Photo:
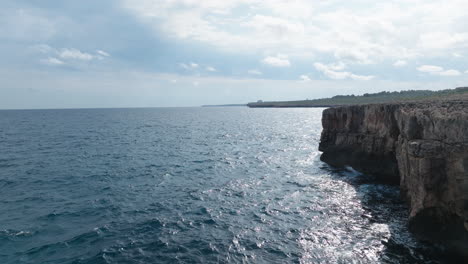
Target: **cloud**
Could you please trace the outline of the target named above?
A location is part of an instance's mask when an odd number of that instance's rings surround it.
[[[242,25],[252,29],[253,29],[261,35],[261,36],[266,37],[271,36],[277,39],[282,39],[297,35],[303,36],[305,32],[305,29],[303,24],[299,22],[291,22],[291,20],[277,17],[261,15],[255,15],[249,20]]]
[[[252,70],[248,70],[248,74],[253,75],[262,75],[262,72],[256,69],[250,69]]]
[[[50,46],[46,44],[41,44],[35,45],[29,47],[28,49],[34,51],[32,52],[48,55],[48,57],[40,60],[43,64],[54,66],[62,65],[66,64],[71,65],[79,63],[83,61],[88,62],[97,59],[102,60],[107,57],[110,57],[110,54],[102,50],[97,50],[95,55],[93,54],[81,51],[75,48],[67,48],[57,49]]]
[[[417,70],[421,72],[430,73],[434,73],[443,71],[443,68],[438,66],[430,65],[423,65],[417,68]]]
[[[466,47],[468,40],[468,33],[463,33],[437,32],[428,32],[420,35],[420,46],[425,49],[432,50],[444,50],[453,48],[461,45]]]
[[[433,74],[431,75],[448,76],[457,76],[461,75],[461,72],[457,70],[452,69],[446,70],[445,71],[443,67],[432,65],[423,65],[417,68],[417,70],[421,72],[428,73]]]
[[[96,57],[88,53],[82,52],[80,50],[72,48],[73,49],[69,49],[65,48],[60,51],[58,55],[59,55],[60,58],[65,59],[73,59],[78,60],[89,61],[95,58]]]
[[[337,67],[336,64],[331,64],[327,65],[320,63],[314,63],[314,68],[315,66],[316,70],[322,73],[326,76],[331,79],[338,80],[349,79],[356,80],[367,81],[371,80],[375,78],[375,76],[369,75],[357,75],[347,71],[338,71],[335,69],[340,69],[340,70],[344,69],[344,65],[343,67]]]
[[[58,59],[53,57],[49,57],[49,58],[41,60],[42,63],[48,65],[54,66],[63,65],[64,63],[64,62]]]
[[[446,70],[438,73],[438,75],[443,76],[457,76],[461,75],[461,72],[457,70],[451,69],[450,70]]]
[[[403,60],[398,60],[392,64],[394,65],[392,66],[398,67],[402,67],[407,65],[407,61]]]
[[[262,61],[262,63],[275,67],[290,67],[291,65],[290,61],[288,60],[287,56],[280,54],[276,55],[278,56],[271,56],[265,57]]]
[[[368,81],[373,79],[376,77],[371,75],[366,76],[362,75],[357,75],[350,73],[349,78],[353,79],[354,80]]]
[[[187,70],[195,70],[199,68],[199,64],[192,62],[190,63],[179,63],[179,66],[184,69]]]
[[[191,40],[230,51],[252,53],[261,51],[269,53],[286,52],[292,57],[291,50],[298,56],[306,54],[324,54],[349,63],[372,64],[385,60],[394,61],[403,59],[443,57],[468,47],[468,23],[465,19],[466,15],[461,7],[466,6],[466,0],[444,1],[440,0],[428,1],[423,0],[378,2],[370,0],[351,0],[342,5],[336,1],[280,0],[271,1],[253,0],[196,1],[190,0],[122,0],[122,6],[141,21],[145,25],[154,29],[155,34],[165,33],[168,37],[185,40]],[[248,10],[243,13],[238,10]]]
[[[111,56],[109,53],[102,50],[97,50],[96,53],[97,55],[93,57],[100,59],[98,60],[102,60]]]
[[[198,69],[202,69],[202,68],[199,63],[191,62],[189,63],[179,63],[179,66],[184,69],[188,71],[197,71]],[[208,71],[209,72],[216,72],[217,70],[217,69],[211,66],[204,66],[204,70]]]
[[[369,64],[375,63],[374,62],[370,57],[372,56],[366,52],[360,49],[341,48],[337,48],[335,52],[334,53],[334,57],[337,59],[346,61],[350,63]]]
[[[105,57],[109,57],[110,55],[110,54],[102,50],[98,50],[96,51],[97,53],[98,54]]]
[[[302,75],[298,78],[301,78],[299,79],[305,82],[310,81],[311,81],[311,78],[309,76],[305,75]]]
[[[327,67],[328,69],[336,71],[340,71],[345,69],[346,68],[346,64],[340,61],[340,62],[328,64]]]

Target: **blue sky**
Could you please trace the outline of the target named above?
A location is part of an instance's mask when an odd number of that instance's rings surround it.
[[[0,5],[0,109],[19,108],[128,107],[175,106],[195,106],[205,104],[241,103],[259,100],[287,100],[328,97],[339,94],[359,94],[371,92],[417,89],[444,89],[468,85],[468,21],[465,14],[468,4],[468,0],[401,0],[387,1],[355,0],[346,1],[270,0],[103,0],[97,1],[3,0]]]

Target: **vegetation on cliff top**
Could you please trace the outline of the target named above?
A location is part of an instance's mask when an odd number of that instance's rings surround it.
[[[468,87],[460,87],[455,89],[449,89],[437,91],[423,90],[412,90],[396,92],[389,92],[385,91],[377,93],[358,95],[360,96],[350,95],[338,95],[331,98],[327,98],[310,100],[288,101],[259,101],[252,103],[248,103],[247,106],[252,107],[324,107],[359,104],[380,103],[386,103],[408,101],[443,98],[450,97],[456,97],[459,95],[468,96]]]

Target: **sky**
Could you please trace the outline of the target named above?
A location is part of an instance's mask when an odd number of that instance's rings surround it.
[[[0,8],[0,109],[125,107],[151,107],[196,106],[207,104],[245,103],[260,100],[296,100],[328,97],[340,94],[362,94],[371,92],[427,89],[432,90],[453,88],[468,85],[468,22],[466,15],[468,0],[390,0],[386,1],[358,0],[339,1],[331,0],[101,0],[60,1],[51,0],[1,0]]]

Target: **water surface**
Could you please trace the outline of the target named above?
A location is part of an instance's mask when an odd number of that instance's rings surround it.
[[[317,151],[321,128],[321,109],[252,109],[237,107],[233,108],[181,108],[0,111],[0,263],[326,263],[437,263],[444,260],[436,248],[417,242],[406,229],[406,206],[400,202],[397,187],[376,184],[353,170],[336,170],[321,162]]]

